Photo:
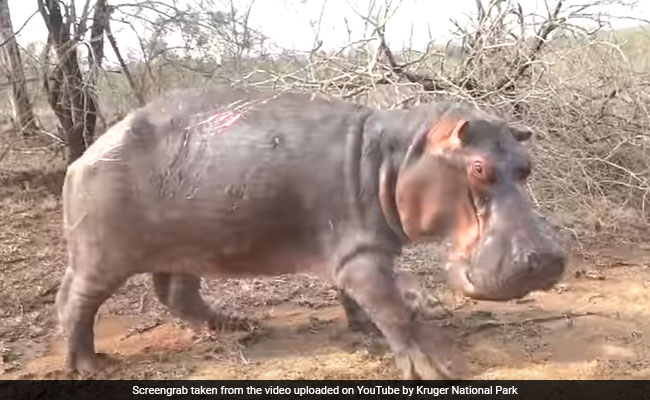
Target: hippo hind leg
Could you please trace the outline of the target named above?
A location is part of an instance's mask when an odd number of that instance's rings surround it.
[[[128,276],[92,273],[92,268],[76,269],[71,266],[66,271],[55,300],[57,310],[62,329],[67,338],[66,368],[71,371],[94,373],[104,369],[107,360],[105,356],[95,353],[94,342],[94,327],[95,317],[99,308],[126,280]]]
[[[65,311],[68,300],[70,289],[71,284],[74,277],[74,273],[71,268],[67,268],[66,270],[55,299],[55,305],[57,312],[58,319],[61,323],[60,328],[65,331],[64,321],[65,319]]]
[[[210,329],[232,330],[249,329],[255,325],[255,321],[242,317],[228,314],[212,308],[205,302],[200,293],[200,278],[193,275],[177,273],[153,273],[152,277],[157,298],[167,307],[174,316],[192,324],[198,324],[207,323]]]

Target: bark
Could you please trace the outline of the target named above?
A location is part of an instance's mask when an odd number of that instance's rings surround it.
[[[68,150],[67,163],[71,163],[81,156],[94,139],[94,134],[97,118],[97,109],[94,96],[88,94],[95,87],[88,87],[91,83],[84,80],[77,58],[76,39],[70,34],[71,21],[64,21],[58,0],[38,0],[38,7],[49,33],[49,43],[53,48],[57,56],[58,64],[52,75],[45,77],[44,82],[50,104],[58,118],[65,133]]]
[[[95,105],[97,116],[106,128],[106,122],[101,113],[99,107],[98,95],[96,91],[97,83],[97,79],[102,63],[104,56],[104,34],[108,20],[108,13],[107,0],[96,0],[93,18],[93,23],[91,29],[91,33],[90,44],[92,53],[90,53],[88,62],[91,67],[91,72],[88,79],[89,83],[86,87],[90,89],[86,91],[88,96],[92,97]],[[88,0],[86,5],[90,2]]]
[[[90,63],[97,69],[101,67],[103,56],[104,43],[103,41],[104,31],[106,27],[108,19],[108,12],[106,0],[97,0],[95,6],[95,10],[93,18],[93,24],[91,28],[91,41],[90,41],[93,54],[91,56]]]
[[[10,12],[8,4],[8,0],[0,0],[0,41],[4,44],[0,50],[0,59],[6,70],[6,74],[11,90],[11,100],[16,128],[26,135],[32,133],[38,129],[31,102],[28,95],[27,87],[22,63],[11,20]]]

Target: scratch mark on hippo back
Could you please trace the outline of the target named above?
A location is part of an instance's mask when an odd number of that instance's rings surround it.
[[[280,95],[276,95],[265,98],[249,101],[238,100],[218,108],[209,112],[195,114],[191,120],[201,119],[193,127],[191,122],[187,129],[196,128],[199,134],[205,134],[212,135],[222,133],[228,128],[232,126],[239,120],[245,117],[246,114],[260,105],[263,105],[276,98]]]
[[[196,130],[189,127],[182,129],[178,147],[176,151],[174,151],[172,159],[170,163],[162,175],[159,187],[159,193],[162,198],[173,198],[182,187],[184,182],[186,173],[191,174],[196,168],[197,160],[201,160],[205,151],[206,143],[206,139],[199,136],[197,147],[193,153],[191,150],[192,142],[192,137]]]
[[[191,180],[186,199],[192,199],[198,190],[207,163],[203,162],[208,146],[208,139],[215,135],[224,133],[233,126],[249,112],[257,106],[265,104],[271,100],[278,97],[277,93],[276,95],[261,99],[246,102],[241,99],[207,112],[197,113],[189,117],[188,123],[181,131],[180,144],[171,161],[164,173],[159,187],[161,196],[170,198],[175,196],[183,186],[185,177],[189,176]],[[193,152],[191,148],[194,142],[197,146]],[[192,140],[193,136],[197,136],[197,140]]]
[[[197,126],[200,127],[204,125],[208,125],[213,132],[211,133],[223,132],[224,128],[228,128],[229,127],[242,117],[242,113],[230,111],[226,111],[221,113],[218,113],[200,122]]]

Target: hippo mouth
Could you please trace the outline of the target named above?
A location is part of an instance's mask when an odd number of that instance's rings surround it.
[[[478,300],[483,300],[502,301],[521,298],[528,294],[529,290],[523,285],[511,285],[507,288],[503,287],[499,288],[487,288],[479,283],[474,281],[472,275],[472,271],[468,263],[461,264],[457,262],[447,263],[447,277],[449,286],[454,290],[460,292],[470,298]]]
[[[478,300],[499,301],[504,301],[523,298],[532,291],[544,291],[553,288],[558,279],[557,275],[552,274],[545,277],[541,277],[532,280],[525,274],[516,274],[501,282],[494,279],[487,280],[482,277],[475,277],[474,269],[469,261],[465,260],[449,260],[445,267],[447,274],[447,281],[452,290],[459,292],[470,298]]]
[[[472,279],[470,266],[468,261],[453,260],[447,263],[445,267],[447,274],[448,283],[451,288],[456,291],[462,292],[465,296],[476,299],[482,299],[486,297],[484,291],[479,289]]]
[[[517,218],[512,218],[509,213],[497,209],[492,215],[492,219],[480,231],[480,237],[470,248],[463,251],[454,251],[450,256],[445,267],[449,285],[453,290],[461,292],[468,297],[479,300],[505,301],[524,297],[531,292],[549,290],[562,278],[566,267],[567,255],[556,234],[548,222],[532,213],[519,212]]]

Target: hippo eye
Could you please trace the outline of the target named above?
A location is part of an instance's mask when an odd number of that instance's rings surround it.
[[[477,174],[482,174],[483,172],[483,167],[480,162],[478,162],[478,161],[474,163],[474,169]]]
[[[483,164],[479,161],[475,161],[473,165],[473,171],[476,176],[480,178],[483,178],[484,176],[484,169]]]
[[[468,166],[468,172],[473,179],[475,184],[485,184],[490,183],[493,179],[493,172],[491,168],[491,165],[481,158],[477,156]]]

